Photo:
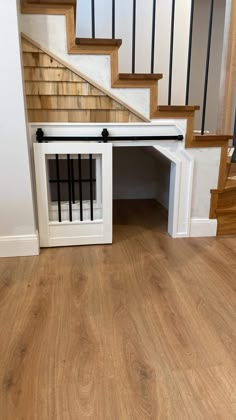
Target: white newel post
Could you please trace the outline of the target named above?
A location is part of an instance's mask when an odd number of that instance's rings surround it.
[[[9,0],[1,3],[0,25],[1,55],[0,78],[1,89],[0,114],[0,131],[1,135],[0,140],[0,256],[10,256],[33,255],[38,254],[38,236],[36,230],[33,201],[26,127],[20,51],[19,40],[18,23],[17,2],[14,0]]]

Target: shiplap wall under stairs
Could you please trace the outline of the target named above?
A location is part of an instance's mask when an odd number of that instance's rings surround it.
[[[57,59],[41,48],[34,42],[22,36],[22,45],[26,99],[28,114],[28,118],[30,122],[140,122],[145,120],[132,111],[118,100],[116,100],[106,93],[92,84],[78,73],[69,68],[57,58]]]

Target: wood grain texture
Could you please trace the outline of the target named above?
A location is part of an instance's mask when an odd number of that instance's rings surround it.
[[[27,105],[28,109],[45,109],[43,110],[52,109],[58,109],[85,110],[103,110],[118,109],[123,110],[122,106],[111,99],[107,97],[84,96],[80,97],[72,96],[55,96],[43,95],[33,96],[27,95]]]
[[[226,184],[226,180],[228,175],[228,145],[225,145],[221,150],[221,155],[219,171],[218,184],[218,189],[223,189]]]
[[[230,161],[226,154],[226,171],[221,178],[221,183],[219,188],[211,191],[211,199],[210,214],[210,218],[216,218],[218,226],[217,233],[219,235],[231,235],[236,233],[236,173],[236,164],[230,162]],[[224,177],[224,185],[222,182]]]
[[[23,54],[23,58],[24,66],[31,67],[47,67],[45,68],[51,67],[49,68],[56,67],[65,67],[61,63],[57,61],[48,55],[43,53],[44,52],[24,52]]]
[[[122,41],[121,39],[105,38],[76,38],[75,41],[77,45],[95,46],[96,44],[98,47],[105,46],[111,47],[109,46],[116,47],[120,47],[122,43]]]
[[[67,66],[59,59],[42,49],[36,44],[23,36],[22,43],[24,71],[26,100],[28,112],[28,118],[30,122],[139,122],[143,120],[137,113],[133,112],[119,100],[115,100],[114,97],[108,94],[94,86],[85,78],[71,68]]]
[[[54,81],[83,82],[84,80],[77,75],[72,73],[69,69],[61,68],[63,69],[47,68],[38,68],[26,67],[25,65],[24,70],[24,75],[25,81],[49,81],[53,82]]]
[[[31,122],[49,122],[47,121],[56,122],[139,122],[139,119],[135,116],[130,115],[129,111],[123,110],[61,110],[44,110],[34,109],[36,110],[28,109],[28,117]]]
[[[59,95],[80,96],[107,96],[103,92],[89,84],[85,82],[81,83],[71,82],[33,82],[25,81],[25,89],[26,95],[56,95],[61,96]]]
[[[236,233],[236,207],[232,207],[234,208],[230,208],[223,210],[224,209],[218,210],[216,210],[218,224],[217,231],[217,235],[235,235]]]
[[[5,420],[198,420],[236,420],[236,320],[235,255],[234,248],[235,238],[217,238],[171,239],[166,233],[166,220],[153,201],[140,202],[132,201],[128,203],[117,202],[114,206],[114,243],[110,246],[91,246],[51,249],[44,249],[39,257],[0,259],[0,408],[1,418]]]
[[[67,5],[71,5],[75,6],[76,4],[76,0],[28,0],[28,3],[31,4],[37,4],[54,5],[60,5],[58,4]]]

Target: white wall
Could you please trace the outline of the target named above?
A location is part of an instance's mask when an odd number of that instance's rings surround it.
[[[157,160],[147,152],[145,147],[118,147],[113,149],[113,199],[147,199],[156,198],[157,192]]]
[[[161,153],[153,153],[151,147],[118,147],[113,149],[113,199],[155,199],[168,210],[169,198],[170,170],[170,161],[164,157]]]
[[[212,40],[209,75],[208,95],[207,102],[206,124],[205,129],[216,133],[219,98],[219,93],[222,55],[224,32],[224,24],[226,0],[215,0],[214,5],[214,12]],[[204,84],[206,61],[206,57],[208,33],[210,0],[195,0],[193,36],[193,50],[191,70],[190,103],[202,106]],[[196,129],[200,129],[202,112],[196,112]]]
[[[0,114],[1,123],[0,158],[0,256],[29,255],[33,255],[38,253],[33,204],[28,151],[23,92],[18,27],[17,9],[16,2],[12,0],[2,4],[0,17],[1,61],[0,71],[1,89]]]

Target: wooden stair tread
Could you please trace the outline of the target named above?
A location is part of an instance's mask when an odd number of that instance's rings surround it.
[[[220,194],[221,195],[225,193],[236,191],[236,184],[234,185],[227,185],[222,189],[213,189],[209,192],[216,194]]]
[[[235,214],[236,216],[236,206],[230,206],[232,207],[222,208],[216,209],[216,213],[217,215],[230,214]]]
[[[154,74],[136,73],[119,73],[119,80],[125,80],[144,81],[155,81],[159,80],[163,78],[163,75],[158,73]]]
[[[227,178],[226,183],[226,187],[225,185],[226,190],[231,187],[236,187],[236,180]]]
[[[211,134],[205,134],[203,135],[199,134],[195,134],[195,139],[198,141],[203,141],[201,140],[208,141],[213,141],[211,142],[218,141],[227,141],[233,138],[233,134],[229,135],[225,135]]]
[[[157,107],[159,111],[172,112],[182,112],[180,111],[189,112],[193,112],[197,110],[200,110],[200,106],[196,105],[187,106],[177,105],[161,105]]]
[[[102,46],[102,47],[107,46],[112,47],[120,47],[122,43],[122,40],[120,39],[115,39],[97,38],[76,38],[75,43],[77,44],[75,45],[88,46],[93,46],[97,47]]]
[[[76,6],[76,0],[28,0],[28,3],[31,4],[37,4],[39,3],[45,5],[59,5],[57,4],[65,5],[69,5]]]

